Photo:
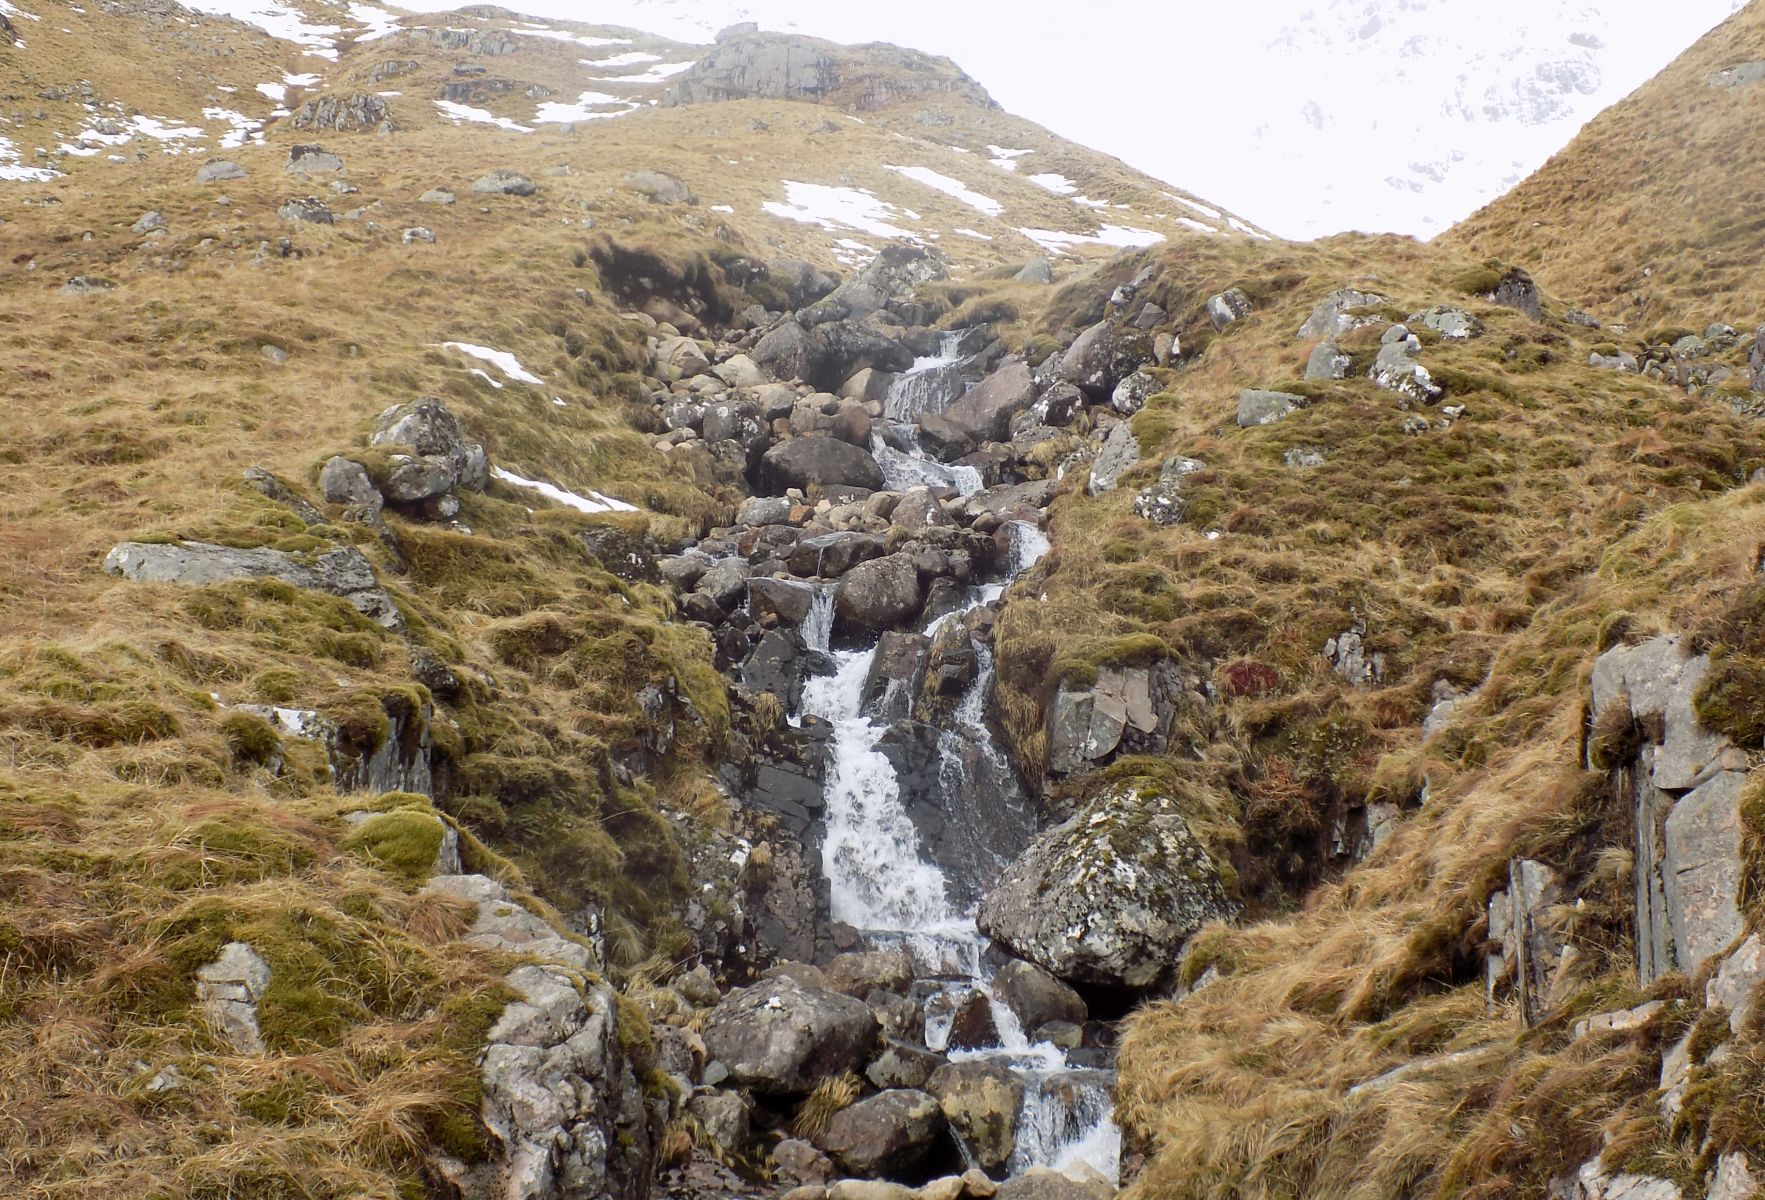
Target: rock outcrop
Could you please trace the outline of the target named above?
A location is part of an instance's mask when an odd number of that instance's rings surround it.
[[[114,547],[105,557],[104,570],[135,582],[199,586],[245,579],[274,579],[296,587],[332,594],[345,599],[358,611],[386,629],[402,629],[403,619],[396,604],[380,585],[367,558],[351,546],[309,556],[287,553],[267,548],[239,549],[199,541],[160,543],[123,542]]]

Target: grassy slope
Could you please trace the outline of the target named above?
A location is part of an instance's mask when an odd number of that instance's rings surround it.
[[[1757,129],[1765,111],[1765,88],[1715,86],[1712,77],[1735,64],[1765,59],[1765,5],[1754,2],[1713,31],[1647,85],[1591,122],[1570,145],[1527,181],[1441,237],[1441,244],[1518,261],[1569,302],[1583,304],[1603,319],[1630,323],[1637,334],[1667,323],[1697,327],[1720,321],[1753,329],[1765,305],[1765,288],[1757,270],[1761,238]]]

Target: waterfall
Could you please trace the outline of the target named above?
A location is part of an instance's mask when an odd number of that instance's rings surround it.
[[[1113,1122],[1113,1073],[1071,1069],[1062,1050],[1049,1043],[1032,1044],[1011,1010],[994,996],[982,964],[986,941],[976,928],[973,908],[961,911],[951,902],[944,871],[924,855],[893,765],[879,748],[886,730],[863,712],[862,690],[876,653],[875,649],[834,653],[835,673],[812,680],[804,690],[804,711],[829,721],[834,732],[824,786],[826,831],[821,862],[830,887],[832,918],[857,928],[868,944],[906,947],[922,977],[942,978],[938,996],[928,1000],[925,1045],[944,1052],[957,1006],[979,992],[987,998],[998,1037],[995,1047],[950,1052],[952,1061],[980,1058],[1002,1062],[1025,1078],[1025,1099],[1016,1134],[1018,1147],[1008,1167],[1013,1175],[1044,1165],[1080,1178],[1095,1174],[1115,1184],[1121,1134]],[[977,644],[977,671],[938,739],[940,785],[959,797],[972,793],[962,751],[972,748],[987,771],[1010,772],[1010,763],[993,738],[985,718],[994,680],[993,654]],[[973,588],[967,606],[930,622],[926,634],[999,597],[1007,585],[1049,551],[1048,537],[1031,524],[1013,521],[1004,582]],[[832,621],[832,590],[819,588],[802,634],[810,646],[825,650]]]
[[[975,468],[943,464],[927,457],[919,448],[915,420],[924,413],[940,413],[963,392],[962,358],[957,349],[962,333],[944,333],[937,354],[916,359],[912,367],[895,378],[883,402],[885,420],[890,421],[893,434],[907,449],[902,451],[889,443],[879,431],[871,434],[871,454],[883,472],[887,489],[898,491],[921,485],[953,488],[959,495],[968,496],[981,489],[984,480]]]
[[[814,586],[810,610],[800,627],[800,634],[807,649],[825,653],[829,651],[834,617],[834,598],[832,588],[827,586]]]

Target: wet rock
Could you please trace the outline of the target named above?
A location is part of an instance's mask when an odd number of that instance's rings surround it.
[[[867,997],[872,991],[904,992],[914,977],[913,965],[906,952],[896,949],[843,954],[835,956],[823,970],[828,989],[857,998]]]
[[[524,197],[535,195],[537,189],[535,183],[522,173],[507,169],[496,169],[485,174],[473,182],[472,191],[479,194],[502,195]]]
[[[882,472],[870,454],[858,447],[831,437],[792,438],[766,451],[760,466],[760,475],[764,490],[780,495],[793,487],[805,490],[817,487],[844,486],[876,491],[885,486]]]
[[[270,549],[239,549],[200,542],[157,544],[121,542],[105,557],[104,570],[134,582],[167,583],[197,586],[239,579],[278,579],[293,586],[340,596],[365,616],[387,629],[403,629],[403,620],[394,601],[378,583],[368,559],[351,546],[311,556],[299,556]]]
[[[820,1078],[860,1067],[869,1056],[877,1035],[877,1022],[864,1002],[780,977],[729,994],[712,1012],[703,1031],[708,1054],[725,1064],[734,1083],[768,1095],[806,1093]]]
[[[1047,1168],[1033,1168],[1027,1172],[1000,1184],[994,1200],[1109,1200],[1115,1193],[1114,1187],[1100,1177],[1080,1181]]]
[[[773,629],[764,634],[740,667],[741,684],[755,694],[770,694],[776,697],[788,712],[796,712],[801,706],[803,690],[809,674],[809,665],[802,640],[795,632],[785,629]]]
[[[843,626],[879,632],[901,623],[918,612],[923,599],[917,570],[910,555],[898,553],[858,565],[842,577],[835,590],[835,611]]]
[[[800,625],[808,618],[815,594],[812,588],[795,580],[786,580],[764,577],[758,577],[747,580],[749,613],[763,626],[777,624],[795,627]]]
[[[979,1060],[948,1064],[932,1074],[926,1089],[936,1097],[950,1126],[973,1154],[977,1166],[988,1171],[998,1171],[1008,1163],[1016,1147],[1015,1133],[1024,1098],[1024,1080],[1001,1064]]]
[[[864,710],[873,720],[888,723],[904,719],[910,714],[926,659],[930,640],[917,633],[892,630],[884,633],[878,641],[871,669],[864,682],[862,695]],[[877,984],[888,990],[901,990],[893,984]]]
[[[1246,388],[1240,392],[1236,417],[1239,427],[1248,428],[1271,424],[1281,420],[1306,404],[1306,398],[1295,394]]]
[[[894,373],[905,371],[912,366],[915,356],[907,347],[865,324],[841,320],[820,324],[810,332],[807,369],[801,377],[823,391],[835,392],[852,376],[865,369]]]
[[[982,931],[1018,955],[1069,981],[1133,988],[1152,988],[1169,974],[1186,939],[1209,921],[1229,918],[1236,910],[1226,897],[1215,866],[1190,832],[1176,800],[1116,784],[1073,818],[1038,837],[982,902],[977,919]]]
[[[1247,316],[1254,307],[1249,297],[1239,289],[1232,288],[1209,298],[1206,305],[1206,311],[1210,321],[1216,331],[1222,331],[1230,325]]]
[[[943,1133],[946,1121],[937,1099],[922,1091],[895,1088],[854,1104],[835,1114],[815,1143],[848,1172],[865,1176],[909,1174],[923,1162]]]
[[[843,576],[860,564],[880,557],[885,547],[885,539],[875,534],[852,532],[838,532],[799,540],[788,556],[788,564],[792,572],[798,576],[831,579]]]
[[[895,1088],[924,1089],[933,1074],[947,1063],[943,1056],[914,1045],[894,1040],[887,1042],[882,1051],[866,1069],[866,1077],[876,1088],[885,1090]]]
[[[1002,1040],[990,998],[983,992],[975,988],[955,1000],[947,1036],[946,1048],[951,1051],[980,1050],[998,1046]]]
[[[1029,409],[1037,400],[1037,391],[1035,381],[1026,363],[1015,359],[1009,360],[977,386],[971,389],[948,407],[941,416],[973,442],[1002,441],[1009,439],[1011,418]]]
[[[261,1054],[266,1050],[258,1020],[258,1007],[271,978],[271,968],[250,944],[232,941],[223,947],[217,959],[197,969],[197,997],[206,1018],[223,1040],[240,1054]]]
[[[1063,1022],[1080,1027],[1088,1017],[1084,1002],[1074,990],[1034,964],[1014,959],[1000,969],[993,981],[993,991],[1013,1013],[1025,1031],[1035,1031],[1053,1022]]]
[[[1386,298],[1377,294],[1350,289],[1341,289],[1324,298],[1315,308],[1295,336],[1301,340],[1320,338],[1339,338],[1366,325],[1379,323],[1378,316],[1350,315],[1349,309],[1377,307],[1390,303]]]

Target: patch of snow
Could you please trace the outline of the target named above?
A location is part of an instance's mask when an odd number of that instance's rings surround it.
[[[526,133],[534,131],[531,127],[521,125],[506,118],[498,117],[486,110],[450,101],[440,100],[434,102],[435,106],[457,124],[467,121],[489,124],[509,131]]]
[[[1093,209],[1106,209],[1110,207],[1110,202],[1092,199],[1082,195],[1072,197],[1073,202],[1081,206]]]
[[[0,135],[0,181],[13,182],[46,182],[58,177],[60,173],[48,168],[22,165],[21,155],[12,141]]]
[[[439,343],[442,348],[452,349],[494,366],[505,376],[518,382],[534,384],[542,384],[542,380],[524,368],[513,354],[478,345],[456,341]]]
[[[785,202],[768,201],[762,204],[762,209],[771,215],[831,230],[844,228],[887,238],[900,238],[915,241],[922,239],[892,222],[903,217],[917,221],[917,214],[883,201],[867,190],[847,187],[812,184],[786,180],[784,184],[787,198]]]
[[[658,62],[662,62],[662,56],[651,53],[638,51],[631,51],[603,58],[583,61],[589,65],[605,68],[614,68]]]
[[[256,27],[269,35],[301,46],[310,53],[335,60],[335,37],[341,33],[341,26],[310,24],[304,14],[294,7],[271,0],[189,0],[185,7],[214,16],[228,17]]]
[[[222,122],[228,125],[228,132],[224,134],[219,144],[222,149],[231,149],[243,146],[249,140],[262,141],[259,123],[239,112],[219,107],[211,107],[203,109],[203,115],[207,120]]]
[[[1056,195],[1070,196],[1078,192],[1077,185],[1059,173],[1042,173],[1026,176],[1030,182]]]
[[[41,17],[35,14],[27,12],[4,0],[0,0],[0,15],[11,17],[17,17],[34,21],[40,21]],[[81,9],[74,10],[83,13]]]
[[[199,140],[205,137],[204,131],[198,127],[172,124],[165,118],[159,118],[136,114],[130,121],[131,126],[142,135],[161,141],[170,141]]]
[[[479,378],[486,382],[494,389],[502,391],[505,385],[492,377],[486,372],[479,368],[473,368],[469,370],[469,374]]]
[[[1004,205],[989,197],[973,191],[960,181],[924,167],[905,167],[889,165],[887,169],[948,195],[990,217],[997,217],[1004,212]]]
[[[595,91],[584,91],[574,103],[552,101],[540,103],[534,121],[540,124],[555,124],[623,116],[641,106],[633,101]],[[608,106],[617,106],[608,110]]]
[[[1164,242],[1164,236],[1151,230],[1105,224],[1096,234],[1079,234],[1022,227],[1017,231],[1049,252],[1058,253],[1078,245],[1101,245],[1122,248],[1144,248]]]
[[[958,228],[952,231],[954,234],[982,241],[990,241],[994,240],[992,236],[984,234],[974,230],[965,228]]]
[[[690,62],[658,63],[641,73],[593,77],[596,82],[614,82],[622,84],[658,84],[666,82],[675,75],[690,69],[696,63]],[[589,60],[584,60],[584,66],[597,67],[605,64]]]
[[[399,18],[393,14],[365,3],[351,2],[348,10],[350,19],[364,28],[356,34],[354,41],[358,44],[382,39],[400,30]]]
[[[535,37],[573,43],[589,48],[627,45],[631,44],[629,39],[607,38],[584,35],[576,35],[560,30],[538,28],[512,29],[516,35]]]
[[[732,214],[736,211],[732,206],[726,205],[711,205],[710,211],[726,214]]]
[[[1199,232],[1207,234],[1216,234],[1220,231],[1215,227],[1188,217],[1177,217],[1176,221],[1187,228]]]
[[[285,72],[283,76],[283,84],[292,87],[311,87],[320,82],[321,76],[316,73],[302,73],[298,74]]]
[[[1166,191],[1164,196],[1197,212],[1210,221],[1217,222],[1223,220],[1223,214],[1219,211],[1189,198]]]
[[[1013,149],[990,144],[986,148],[992,156],[989,161],[995,166],[1005,170],[1016,171],[1017,167],[1015,159],[1031,154],[1033,150],[1023,149]]]
[[[1258,240],[1273,240],[1271,236],[1252,227],[1235,217],[1228,218],[1230,226],[1236,231]]]
[[[492,467],[490,474],[495,478],[511,485],[536,491],[554,501],[588,514],[596,514],[612,512],[638,512],[636,506],[605,495],[597,491],[590,491],[587,498],[542,481],[527,479],[499,467]]]

